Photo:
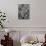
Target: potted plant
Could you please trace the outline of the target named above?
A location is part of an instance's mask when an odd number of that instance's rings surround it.
[[[6,19],[6,16],[4,12],[0,11],[0,27],[3,28],[4,28],[4,23]]]

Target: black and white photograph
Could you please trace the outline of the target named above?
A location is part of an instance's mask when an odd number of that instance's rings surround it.
[[[29,12],[30,8],[29,4],[18,4],[18,19],[29,19],[30,11]]]

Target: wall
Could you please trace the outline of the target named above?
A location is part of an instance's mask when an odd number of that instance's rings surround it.
[[[0,8],[1,10],[6,12],[7,17],[8,21],[6,25],[6,27],[46,27],[46,7],[45,3],[46,5],[46,0],[0,0]],[[18,20],[18,4],[20,4],[21,3],[29,3],[31,8],[30,9],[30,19],[28,20]]]

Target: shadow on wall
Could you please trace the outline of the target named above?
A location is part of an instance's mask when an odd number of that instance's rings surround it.
[[[21,46],[21,45],[20,41],[14,40],[13,41],[13,46]]]

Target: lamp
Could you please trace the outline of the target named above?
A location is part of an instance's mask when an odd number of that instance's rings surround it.
[[[5,29],[5,31],[7,34],[8,37],[9,35],[9,31],[10,33],[9,29]]]
[[[5,32],[8,33],[9,33],[9,29],[5,29]]]

